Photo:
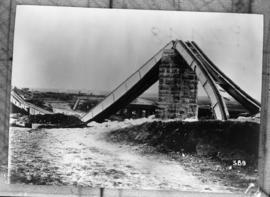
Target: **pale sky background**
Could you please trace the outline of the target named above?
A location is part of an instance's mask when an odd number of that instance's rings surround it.
[[[104,90],[112,90],[147,61],[161,48],[172,39],[193,40],[199,45],[213,62],[228,76],[243,89],[260,102],[261,92],[263,26],[263,15],[187,12],[105,9],[57,7],[35,6],[18,6],[16,15],[12,85],[20,87],[39,88]],[[157,84],[147,92],[157,92]]]

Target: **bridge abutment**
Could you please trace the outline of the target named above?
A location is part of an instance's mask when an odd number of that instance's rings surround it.
[[[173,49],[164,50],[159,69],[159,96],[157,116],[160,118],[165,119],[177,118],[181,119],[190,118],[197,118],[198,113],[197,96],[197,88],[198,80],[194,71],[190,68],[179,54]]]

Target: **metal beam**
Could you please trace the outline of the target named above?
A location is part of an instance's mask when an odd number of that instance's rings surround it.
[[[213,79],[207,70],[204,66],[203,62],[200,59],[200,58],[199,54],[195,53],[195,52],[189,42],[176,41],[174,47],[183,58],[186,62],[196,74],[198,78],[209,98],[211,102],[211,105],[215,118],[221,120],[225,120],[229,118],[229,115],[227,107],[224,100],[219,91]]]
[[[209,73],[215,81],[217,83],[228,93],[252,114],[260,113],[261,107],[260,103],[253,98],[244,91],[229,78],[208,58],[195,42],[192,41],[191,44],[196,51],[196,53],[200,54],[201,59],[204,63],[206,65],[205,67],[208,71]]]
[[[134,73],[130,76],[115,89],[102,101],[80,119],[84,122],[89,122],[93,120],[97,121],[101,121],[102,119],[106,118],[115,113],[121,108],[128,104],[137,97],[145,90],[147,89],[154,83],[158,80],[158,72],[155,68],[156,74],[152,73],[154,68],[159,62],[161,58],[164,49],[168,49],[173,47],[173,42],[169,42],[167,45],[160,50],[150,59],[141,67]]]

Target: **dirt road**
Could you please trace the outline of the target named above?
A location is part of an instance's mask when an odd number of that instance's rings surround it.
[[[12,182],[19,182],[37,184],[77,185],[97,187],[149,189],[169,189],[193,191],[197,191],[230,192],[227,188],[220,183],[202,182],[190,172],[184,170],[180,163],[165,156],[152,154],[144,155],[138,152],[139,147],[111,143],[104,140],[104,135],[118,126],[102,124],[88,128],[64,129],[44,129],[32,130],[24,128],[11,128],[11,169],[10,173]]]

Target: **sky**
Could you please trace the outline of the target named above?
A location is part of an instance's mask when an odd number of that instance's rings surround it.
[[[189,40],[195,41],[211,60],[229,77],[244,90],[256,99],[260,101],[261,93],[262,56],[263,32],[263,16],[252,14],[207,13],[197,12],[161,11],[81,8],[19,5],[16,12],[12,81],[12,86],[37,88],[100,90],[111,91],[140,67],[168,42],[174,39]],[[157,92],[157,84],[146,92],[151,93]],[[198,94],[203,94],[201,88]]]

